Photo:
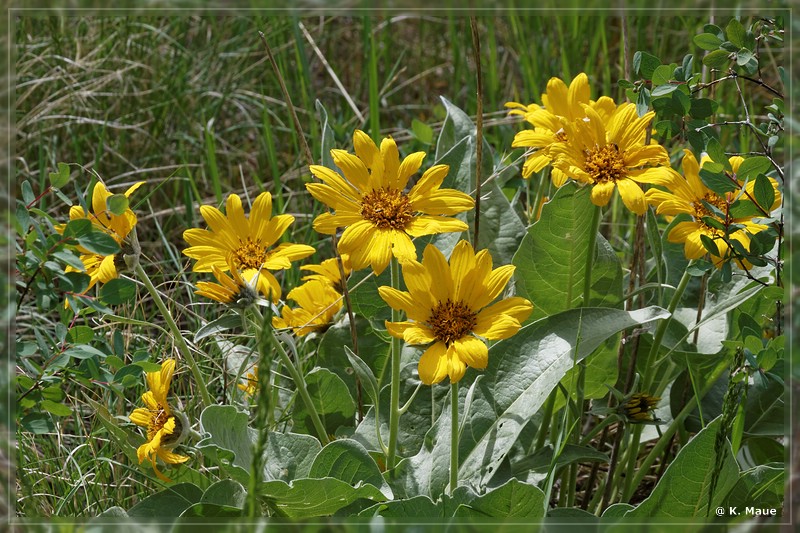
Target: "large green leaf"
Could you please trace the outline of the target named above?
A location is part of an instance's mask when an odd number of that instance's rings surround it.
[[[517,268],[515,274],[517,293],[526,297],[534,304],[533,320],[582,305],[591,224],[594,210],[599,208],[591,203],[589,189],[570,182],[559,189],[551,200],[544,205],[540,219],[530,227],[513,259],[513,263]],[[589,306],[617,306],[622,301],[622,273],[619,260],[610,246],[599,233],[596,237],[592,271],[592,288]]]
[[[486,190],[482,189],[481,194],[478,249],[488,249],[493,259],[495,266],[511,263],[514,256],[526,231],[524,224],[503,193],[496,181],[492,181]]]
[[[354,486],[358,483],[370,484],[380,489],[391,499],[392,494],[377,464],[362,445],[352,439],[339,439],[328,444],[315,456],[309,475],[312,478],[332,477],[346,482]]]
[[[225,465],[231,476],[242,484],[247,485],[252,462],[252,448],[258,437],[258,432],[247,425],[248,417],[246,413],[239,411],[233,406],[212,405],[203,410],[200,418],[201,428],[208,435],[196,445],[204,454],[219,463]],[[266,445],[263,472],[263,479],[270,480],[276,479],[289,480],[307,476],[313,462],[313,458],[321,449],[320,443],[312,436],[289,433],[269,432]]]
[[[271,481],[260,484],[258,488],[258,494],[274,509],[283,516],[291,518],[303,518],[328,516],[360,499],[367,499],[379,502],[385,501],[386,497],[376,488],[369,484],[352,486],[346,482],[338,479],[328,477],[319,479],[304,478],[295,480],[289,484],[282,481]]]
[[[305,379],[308,392],[324,427],[328,434],[334,434],[338,428],[351,425],[355,414],[356,406],[348,388],[339,376],[326,369],[316,368],[306,375]],[[312,434],[316,433],[310,414],[304,403],[297,397],[292,415],[295,431]]]
[[[129,509],[127,513],[129,517],[139,518],[168,517],[178,517],[183,512],[194,504],[199,503],[203,495],[203,491],[198,487],[189,483],[179,483],[146,498]]]
[[[734,487],[728,494],[724,504],[725,507],[738,507],[742,513],[747,505],[761,509],[775,509],[779,512],[783,506],[786,469],[784,465],[774,463],[769,465],[760,465],[742,473]]]
[[[352,338],[349,323],[346,318],[331,326],[324,334],[319,342],[317,352],[319,365],[330,370],[340,377],[348,387],[354,398],[356,394],[355,379],[356,374],[351,370],[352,364],[344,348],[352,346]],[[381,372],[386,364],[389,351],[389,343],[374,332],[368,320],[356,316],[356,329],[358,337],[358,345],[359,357],[366,366],[377,378],[381,377]],[[389,308],[378,295],[376,290],[374,296],[379,299],[381,304]]]
[[[428,497],[421,495],[399,500],[394,500],[377,504],[360,512],[358,516],[379,516],[414,520],[434,518],[452,518],[459,509],[473,501],[476,497],[473,491],[467,487],[459,486],[452,495],[444,494],[435,502]]]
[[[477,180],[476,172],[477,164],[477,128],[472,119],[462,110],[446,99],[441,97],[447,115],[437,142],[436,163],[450,165],[450,171],[443,183],[443,187],[452,188],[471,194],[476,188]],[[509,264],[525,232],[525,226],[517,213],[512,207],[498,185],[503,176],[496,176],[487,187],[481,190],[479,242],[475,245],[477,249],[489,249],[496,265]],[[484,138],[482,151],[481,182],[485,181],[494,174],[494,150]],[[460,234],[444,234],[430,239],[446,256],[460,237]],[[468,222],[474,227],[475,211],[470,211],[457,217]],[[512,166],[507,172],[517,172]]]
[[[751,436],[767,436],[780,437],[786,434],[786,414],[784,401],[785,389],[784,383],[771,373],[766,373],[762,379],[757,379],[748,391],[747,402],[745,410],[745,434]]]
[[[504,484],[474,499],[467,505],[463,505],[456,511],[456,516],[463,517],[522,518],[540,518],[544,516],[544,493],[537,487],[512,478]]]
[[[245,505],[247,493],[244,487],[239,483],[230,479],[223,479],[208,487],[201,498],[201,503],[207,503],[243,509]]]
[[[609,337],[623,329],[669,316],[662,308],[652,307],[631,312],[599,308],[585,308],[567,311],[541,320],[522,328],[518,334],[491,347],[488,366],[473,398],[471,409],[461,434],[459,454],[462,458],[459,474],[460,482],[479,487],[485,486],[503,461],[528,421],[536,414],[553,388],[575,362],[583,359]],[[441,416],[425,437],[424,445],[417,455],[403,460],[398,466],[398,476],[407,494],[440,495],[448,481],[450,420],[449,402],[445,402]],[[461,387],[464,396],[468,387]]]
[[[726,456],[719,471],[715,469],[716,456],[715,451],[715,443],[722,418],[716,418],[686,444],[679,452],[647,499],[625,514],[625,518],[668,517],[679,518],[706,517],[709,511],[713,517],[714,509],[722,503],[728,493],[738,480],[739,472],[729,444],[726,439],[724,447]],[[709,490],[714,478],[716,483],[715,492],[709,505]]]

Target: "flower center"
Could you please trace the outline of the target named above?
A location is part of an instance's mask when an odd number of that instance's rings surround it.
[[[694,210],[695,210],[694,217],[704,228],[711,231],[715,234],[717,233],[717,229],[707,225],[702,221],[703,217],[711,217],[720,220],[720,217],[716,214],[703,203],[703,201],[719,209],[726,214],[728,207],[725,199],[713,193],[708,193],[700,200],[693,204]]]
[[[651,396],[644,393],[635,393],[625,405],[624,409],[627,416],[632,419],[637,421],[644,420],[652,420],[652,417],[650,413],[660,400],[660,398]]]
[[[167,414],[166,408],[159,404],[158,409],[152,418],[148,427],[148,440],[152,440],[156,433],[163,428],[166,423],[171,416]]]
[[[439,302],[432,311],[429,323],[435,337],[447,345],[449,345],[456,340],[464,337],[469,334],[473,330],[477,323],[477,316],[467,305],[462,302],[454,302],[449,299],[443,302]]]
[[[239,239],[240,245],[232,252],[237,266],[241,269],[246,269],[251,268],[256,269],[260,269],[268,256],[266,249],[260,242],[255,242],[249,237],[245,240]]]
[[[584,150],[585,160],[585,171],[590,174],[596,183],[609,182],[614,182],[626,176],[626,169],[624,164],[624,160],[616,144],[609,144],[601,147],[599,146],[589,150]]]
[[[371,222],[380,229],[392,229],[403,230],[413,218],[413,212],[411,204],[406,195],[396,189],[389,188],[375,190],[363,196],[362,200],[361,215],[364,219]]]

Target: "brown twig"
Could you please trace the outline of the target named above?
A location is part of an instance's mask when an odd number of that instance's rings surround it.
[[[478,245],[480,214],[481,180],[483,137],[483,90],[479,34],[476,20],[474,16],[470,16],[470,22],[472,34],[474,59],[475,63],[477,83],[477,104],[476,127],[476,181],[475,204],[474,235],[473,240],[476,250]]]
[[[312,153],[304,135],[289,93],[287,89],[282,75],[263,32],[259,31],[259,35],[265,47],[268,57],[280,86],[304,155],[309,166],[314,164]],[[338,247],[336,233],[332,237],[332,246],[339,270],[343,295],[348,316],[353,347],[353,353],[359,355],[357,330],[342,260]],[[359,420],[363,419],[363,406],[362,391],[360,381],[356,375],[357,397]]]

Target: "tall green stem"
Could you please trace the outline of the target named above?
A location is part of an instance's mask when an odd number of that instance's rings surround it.
[[[134,271],[153,299],[168,327],[173,337],[175,343],[189,367],[191,372],[200,392],[202,407],[211,405],[212,401],[208,392],[204,378],[192,355],[190,350],[183,337],[181,332],[152,282],[136,258],[135,262]]]
[[[391,367],[392,371],[391,375],[390,418],[390,430],[387,459],[387,469],[392,470],[396,465],[396,450],[399,431],[400,405],[400,379],[401,361],[402,339],[392,337],[391,346]],[[399,290],[400,282],[400,268],[396,259],[392,257],[390,265],[391,283],[391,287]],[[392,322],[398,322],[402,320],[401,311],[392,309],[391,316]]]
[[[706,385],[701,389],[696,402],[688,402],[674,419],[667,429],[661,436],[654,447],[641,463],[640,468],[636,471],[630,491],[634,490],[643,481],[655,459],[662,455],[672,436],[683,424],[684,420],[696,409],[699,402],[711,389],[728,366],[727,363],[721,364],[716,367],[708,378]],[[624,496],[624,501],[629,500],[633,493],[626,493]]]
[[[588,244],[585,268],[585,273],[583,297],[582,307],[588,307],[590,299],[592,282],[592,275],[593,263],[596,246],[596,236],[599,229],[601,217],[601,207],[595,205],[592,215],[592,219],[590,225],[588,237]]]
[[[645,372],[640,391],[649,392],[655,378],[658,365],[654,364],[657,355],[667,329],[671,323],[672,315],[680,302],[691,277],[687,266],[669,303],[667,310],[671,315],[660,322],[656,330],[651,348],[644,363]],[[632,432],[632,437],[630,445],[627,449],[627,462],[626,475],[623,494],[627,494],[636,488],[637,484],[632,484],[639,452],[642,427],[637,425]],[[619,474],[623,469],[619,469],[615,474]]]
[[[450,475],[449,494],[452,495],[457,486],[458,481],[459,453],[458,447],[459,443],[459,426],[458,403],[458,381],[451,383],[451,440]]]
[[[660,322],[657,328],[652,345],[645,362],[645,374],[641,390],[646,391],[651,387],[656,373],[656,369],[654,363],[664,336],[668,327],[672,320],[672,315],[680,301],[691,277],[689,273],[689,267],[692,263],[690,262],[682,276],[670,302],[667,309],[670,314],[670,316]]]
[[[330,441],[314,404],[309,394],[303,377],[298,369],[274,334],[273,330],[270,328],[267,334],[270,341],[278,354],[283,365],[286,368],[295,384],[298,392],[311,417],[313,425],[323,445],[327,445]]]

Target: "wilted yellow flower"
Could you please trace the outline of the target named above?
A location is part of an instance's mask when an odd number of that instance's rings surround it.
[[[271,290],[275,290],[270,285],[266,277],[261,276],[260,271],[256,269],[250,269],[240,272],[233,263],[232,259],[229,259],[229,276],[216,265],[212,265],[212,271],[219,283],[201,281],[197,283],[197,295],[204,296],[218,302],[241,307],[246,307],[254,302],[260,295],[267,298]]]
[[[120,216],[108,211],[107,200],[112,194],[102,182],[97,182],[92,193],[92,199],[91,212],[86,212],[83,207],[76,205],[70,208],[69,216],[70,220],[87,219],[98,229],[108,234],[121,246],[136,224],[138,218],[129,207]],[[118,272],[115,264],[116,254],[106,256],[94,253],[81,246],[77,246],[85,273],[91,276],[87,291],[99,282],[106,283],[118,277]],[[124,195],[128,197],[146,182],[142,181],[134,184],[125,191]],[[66,224],[59,224],[54,227],[59,234],[63,234]],[[65,272],[74,272],[79,270],[71,266],[67,266]]]
[[[492,270],[492,259],[487,249],[475,253],[468,241],[460,241],[453,250],[449,263],[438,249],[430,243],[424,250],[422,263],[412,260],[403,264],[402,271],[408,292],[385,286],[379,287],[379,294],[392,308],[404,311],[409,320],[402,322],[386,322],[387,332],[411,345],[430,345],[422,355],[418,367],[420,378],[425,384],[436,384],[448,376],[453,383],[462,379],[467,366],[482,370],[488,365],[488,349],[483,339],[495,340],[508,338],[516,333],[534,308],[529,301],[520,297],[507,298],[490,305],[504,290],[515,269],[511,264]]]
[[[245,383],[241,383],[237,384],[237,388],[241,390],[246,394],[250,396],[253,396],[257,390],[259,385],[258,378],[258,365],[254,365],[251,371],[247,372],[244,378]]]
[[[529,123],[533,125],[533,129],[520,131],[516,134],[512,143],[512,147],[536,148],[537,150],[526,158],[522,171],[522,176],[527,179],[534,173],[540,171],[553,161],[549,149],[553,144],[565,142],[568,138],[561,123],[561,118],[569,121],[580,120],[587,117],[582,105],[587,105],[594,109],[601,117],[609,118],[617,106],[611,98],[604,96],[595,101],[590,99],[590,90],[588,78],[585,73],[579,73],[568,86],[561,79],[554,77],[548,81],[546,92],[541,95],[542,106],[533,103],[526,105],[516,102],[508,102],[504,105],[511,109],[508,115],[520,115]],[[558,187],[562,186],[569,177],[559,169],[553,168],[551,176],[554,184]]]
[[[446,165],[436,165],[426,171],[415,185],[405,192],[409,179],[420,169],[425,152],[413,153],[400,162],[397,146],[391,138],[384,138],[379,149],[363,131],[356,130],[353,139],[356,156],[341,150],[330,150],[334,161],[344,174],[344,178],[334,171],[323,166],[311,165],[309,170],[324,183],[310,183],[306,185],[312,196],[335,210],[335,214],[323,213],[315,219],[314,228],[320,233],[333,234],[341,227],[346,227],[338,243],[341,254],[349,254],[353,269],[362,269],[370,264],[377,275],[389,264],[392,255],[402,261],[416,259],[416,251],[410,237],[468,230],[466,222],[445,216],[459,213],[472,208],[475,202],[468,194],[452,189],[439,189],[450,168]]]
[[[643,215],[647,208],[644,192],[638,183],[664,183],[672,178],[668,154],[662,146],[654,143],[646,144],[647,129],[655,114],[651,111],[638,118],[635,104],[627,103],[618,107],[608,120],[604,120],[596,111],[588,106],[583,106],[588,120],[562,121],[568,141],[551,146],[550,153],[554,158],[554,165],[570,177],[581,183],[591,185],[591,201],[598,206],[606,206],[616,188],[619,192],[626,207],[638,215]]]
[[[213,206],[201,206],[199,211],[211,229],[187,229],[182,236],[191,245],[182,252],[197,261],[192,270],[196,272],[212,272],[214,265],[222,271],[229,270],[231,263],[239,270],[245,271],[252,269],[260,272],[258,281],[271,289],[273,301],[277,302],[281,295],[280,286],[270,270],[279,270],[291,268],[291,262],[307,257],[316,251],[313,247],[301,244],[284,243],[274,246],[295,218],[290,215],[271,216],[272,202],[270,193],[264,191],[254,200],[249,219],[245,215],[239,195],[229,194],[226,203],[226,215]]]
[[[622,410],[629,421],[636,423],[646,422],[654,420],[653,412],[655,407],[662,398],[651,396],[645,393],[635,393],[622,405]]]
[[[737,193],[731,193],[721,196],[707,187],[702,181],[699,174],[701,165],[709,160],[706,155],[699,165],[692,151],[685,150],[682,165],[684,177],[673,171],[672,179],[662,184],[670,190],[649,189],[646,194],[647,201],[656,207],[656,213],[671,216],[682,214],[690,215],[693,220],[676,223],[668,235],[668,242],[684,243],[685,256],[689,259],[699,259],[707,254],[700,235],[705,235],[714,242],[721,255],[711,255],[712,261],[719,269],[730,254],[730,246],[725,240],[725,232],[706,223],[702,218],[710,217],[725,225],[726,220],[707,207],[703,202],[715,207],[727,216],[730,204],[735,200]],[[741,242],[745,249],[749,249],[751,235],[767,229],[766,225],[753,222],[752,217],[727,219],[728,224],[742,224],[744,228],[729,233],[729,239]],[[776,180],[769,178],[776,194],[772,206],[761,206],[769,213],[781,204],[781,195]],[[737,155],[729,158],[733,173],[737,173],[743,159]],[[753,199],[755,181],[750,181],[745,188]],[[751,267],[748,261],[739,261],[740,266]]]
[[[272,322],[273,326],[278,329],[291,328],[294,334],[298,336],[304,336],[314,331],[323,329],[333,322],[333,318],[342,307],[342,297],[330,284],[317,280],[313,280],[292,289],[287,296],[287,300],[292,300],[297,303],[299,307],[293,309],[287,306],[282,307],[281,317],[273,317]]]
[[[146,379],[149,390],[143,394],[142,398],[147,408],[136,408],[129,417],[132,422],[147,429],[147,441],[136,450],[140,464],[146,459],[150,461],[154,471],[159,478],[165,481],[171,481],[158,470],[155,458],[160,458],[166,464],[178,464],[187,461],[189,457],[173,453],[168,450],[176,446],[182,438],[184,430],[182,417],[176,417],[169,405],[167,398],[176,363],[174,359],[169,359],[162,363],[160,371],[146,373]]]

